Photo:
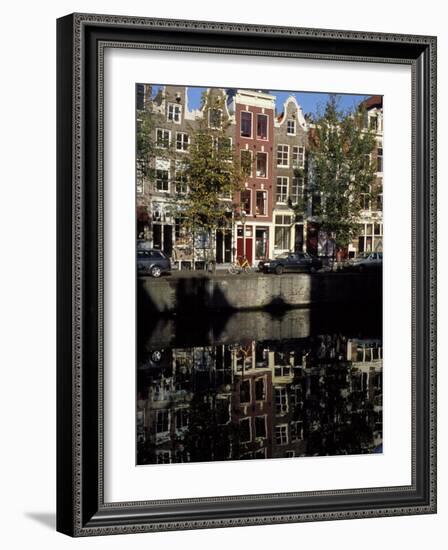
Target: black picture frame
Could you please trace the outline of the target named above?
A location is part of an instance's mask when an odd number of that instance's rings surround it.
[[[57,20],[57,254],[58,331],[57,372],[57,530],[70,536],[81,536],[278,523],[436,513],[436,37],[222,23],[83,14],[72,14]],[[410,486],[278,494],[250,495],[155,502],[104,503],[102,474],[103,332],[103,231],[102,144],[102,55],[107,44],[133,48],[143,45],[180,50],[294,57],[385,63],[409,64],[412,69],[412,252],[412,482]]]

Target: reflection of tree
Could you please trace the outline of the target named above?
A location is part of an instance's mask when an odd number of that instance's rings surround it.
[[[219,423],[218,412],[216,404],[216,391],[206,391],[196,392],[190,404],[190,422],[188,430],[183,439],[183,444],[190,457],[190,460],[194,462],[199,461],[222,460],[229,459],[231,441],[234,439],[236,429],[231,423],[223,425]]]

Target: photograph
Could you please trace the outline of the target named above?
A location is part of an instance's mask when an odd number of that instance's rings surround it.
[[[383,243],[384,235],[383,202],[383,96],[304,91],[203,87],[157,83],[135,84],[135,134],[136,420],[136,465],[274,459],[383,453]]]

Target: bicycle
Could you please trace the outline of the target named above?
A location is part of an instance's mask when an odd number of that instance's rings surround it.
[[[254,270],[245,256],[244,256],[240,258],[237,258],[235,262],[230,265],[228,269],[228,272],[233,275],[238,274],[243,272],[247,274],[248,273],[250,273]]]

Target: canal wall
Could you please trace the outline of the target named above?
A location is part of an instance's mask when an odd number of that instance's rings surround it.
[[[138,279],[138,307],[147,311],[162,314],[180,313],[191,314],[201,310],[220,310],[283,309],[332,303],[346,304],[351,303],[363,303],[381,300],[382,279],[380,271],[368,273],[333,273],[269,275],[261,274],[207,277],[195,274],[191,277],[181,277],[169,276],[158,279],[147,277]]]

